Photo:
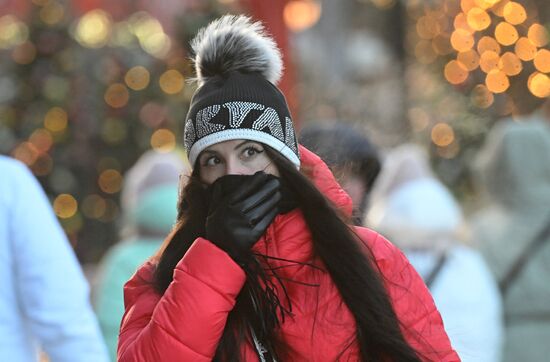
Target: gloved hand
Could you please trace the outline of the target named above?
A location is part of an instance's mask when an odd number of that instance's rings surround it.
[[[256,243],[279,212],[278,204],[281,198],[280,187],[280,181],[276,178],[268,175],[263,172],[259,172],[251,176],[240,176],[230,175],[221,177],[212,186],[212,195],[209,212],[206,221],[206,238],[228,253],[239,265],[244,266],[252,255],[250,248]],[[228,181],[238,181],[237,187],[225,193]]]

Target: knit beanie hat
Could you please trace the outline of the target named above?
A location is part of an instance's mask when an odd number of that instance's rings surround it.
[[[294,128],[286,101],[282,93],[275,85],[281,77],[282,67],[281,55],[273,39],[267,35],[262,24],[258,22],[252,23],[249,17],[226,15],[214,21],[200,31],[191,43],[195,56],[194,60],[199,87],[193,96],[185,125],[184,142],[191,165],[194,166],[198,156],[206,148],[217,143],[230,140],[243,139],[259,142],[267,145],[279,152],[298,167],[300,163],[298,146]]]

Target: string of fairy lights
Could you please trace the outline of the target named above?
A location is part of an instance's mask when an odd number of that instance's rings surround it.
[[[532,0],[451,0],[429,1],[411,0],[406,2],[407,15],[411,26],[407,34],[407,43],[415,60],[426,68],[439,73],[441,78],[458,92],[467,96],[468,104],[457,98],[453,101],[441,96],[439,102],[447,103],[445,111],[437,104],[425,107],[413,107],[409,112],[413,131],[420,135],[427,133],[437,156],[443,159],[453,159],[463,152],[461,143],[470,142],[472,138],[479,139],[475,134],[482,132],[491,121],[482,119],[494,117],[510,116],[515,117],[526,111],[525,104],[536,104],[550,96],[550,59],[548,25],[540,21],[537,3]],[[461,114],[453,113],[451,104],[463,110]],[[473,119],[478,118],[478,123],[469,123]]]
[[[424,64],[433,64],[438,58],[449,59],[443,69],[444,78],[453,85],[461,85],[480,77],[483,81],[471,87],[476,96],[477,104],[480,108],[487,108],[493,104],[495,95],[505,93],[510,89],[511,78],[518,77],[528,71],[527,88],[531,95],[540,98],[547,98],[550,94],[550,51],[546,48],[549,42],[548,30],[539,22],[536,7],[527,8],[519,2],[508,0],[447,0],[418,7],[422,10],[414,10],[410,12],[415,20],[417,40],[415,48],[415,57]]]

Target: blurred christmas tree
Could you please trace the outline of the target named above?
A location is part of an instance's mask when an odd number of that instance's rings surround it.
[[[70,2],[34,1],[29,18],[25,23],[10,15],[0,16],[0,153],[9,154],[27,164],[39,179],[52,201],[54,209],[82,262],[95,262],[118,237],[116,222],[119,218],[119,196],[125,172],[145,150],[152,148],[162,152],[173,150],[181,137],[180,125],[186,113],[193,87],[184,81],[190,74],[187,50],[179,44],[186,44],[189,36],[207,21],[225,10],[204,6],[188,12],[178,33],[180,40],[171,39],[157,20],[145,12],[134,12],[122,21],[115,22],[108,13],[98,9],[88,12],[78,19],[71,19]]]
[[[412,1],[407,4],[409,27],[407,39],[408,50],[415,62],[409,67],[408,76],[411,86],[411,101],[416,105],[408,111],[414,137],[430,145],[436,169],[445,182],[467,203],[472,195],[472,160],[482,143],[489,128],[502,117],[520,118],[536,110],[550,95],[550,57],[548,28],[550,19],[550,11],[545,0],[447,0],[431,2]]]

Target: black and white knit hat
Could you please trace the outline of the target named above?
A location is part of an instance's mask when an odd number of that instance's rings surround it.
[[[195,54],[195,64],[198,83],[199,87],[193,97],[185,123],[184,142],[191,165],[194,165],[200,153],[211,145],[228,140],[245,139],[263,143],[278,151],[298,167],[300,163],[298,145],[288,106],[282,93],[275,85],[280,78],[282,70],[281,55],[273,39],[267,35],[261,23],[253,23],[248,17],[227,15],[214,21],[200,31],[191,44]]]

